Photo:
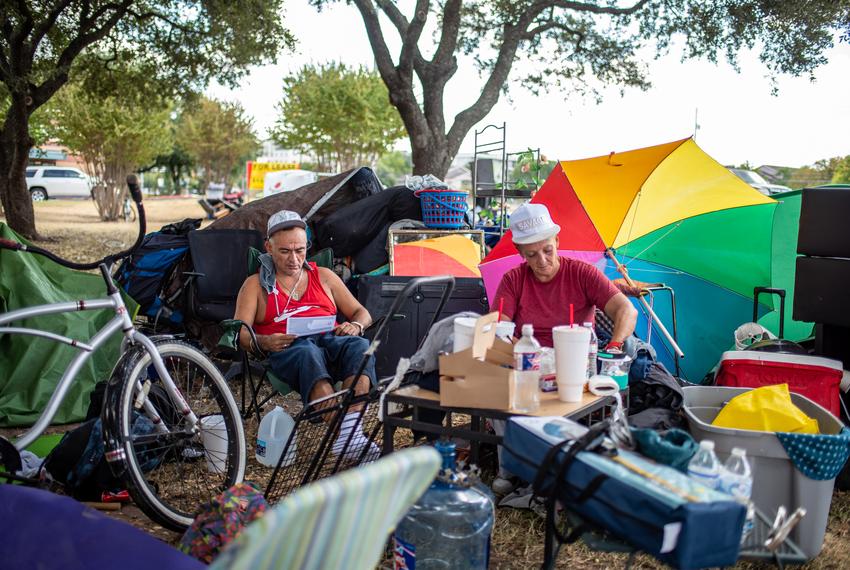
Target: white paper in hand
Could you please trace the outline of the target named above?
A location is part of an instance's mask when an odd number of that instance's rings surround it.
[[[336,324],[336,316],[328,316],[326,317],[290,317],[287,321],[287,334],[298,336],[304,336],[323,333],[333,330]]]

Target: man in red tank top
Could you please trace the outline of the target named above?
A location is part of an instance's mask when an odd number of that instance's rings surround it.
[[[247,278],[238,295],[235,318],[254,328],[260,348],[269,354],[269,360],[274,373],[301,394],[305,403],[333,394],[333,383],[340,381],[346,389],[353,384],[357,394],[365,394],[375,382],[374,359],[370,358],[362,374],[355,378],[364,353],[370,344],[361,334],[372,321],[369,312],[358,302],[333,271],[306,262],[308,245],[305,223],[297,213],[284,210],[269,217],[266,250],[273,263],[273,271],[261,271]],[[334,450],[339,452],[353,431],[345,456],[358,457],[366,444],[377,454],[377,447],[369,443],[359,426],[359,411],[352,408],[343,420]],[[334,318],[339,312],[347,319],[328,332],[298,336],[288,334],[289,318]],[[240,345],[250,350],[250,335],[243,328],[240,333]]]

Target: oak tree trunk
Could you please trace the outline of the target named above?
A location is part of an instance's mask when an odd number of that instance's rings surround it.
[[[29,115],[25,98],[15,93],[11,98],[11,104],[6,115],[0,135],[0,196],[8,225],[19,234],[28,239],[40,239],[35,226],[33,205],[27,187],[25,174],[30,151],[34,142],[29,133],[28,121]]]

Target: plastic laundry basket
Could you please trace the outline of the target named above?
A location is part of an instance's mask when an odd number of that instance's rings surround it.
[[[791,534],[791,538],[809,558],[813,558],[821,551],[832,498],[834,479],[824,480],[815,480],[808,477],[795,467],[775,433],[715,427],[711,425],[719,411],[731,398],[750,390],[747,388],[713,387],[684,387],[684,409],[692,434],[696,440],[710,439],[715,442],[715,449],[721,461],[725,461],[734,446],[745,449],[753,470],[753,502],[771,521],[780,505],[787,506],[789,513],[798,507],[804,507],[808,512]],[[817,420],[822,434],[838,434],[843,426],[839,420],[824,408],[805,397],[791,393],[793,403],[809,416]]]
[[[427,189],[418,191],[414,194],[420,198],[424,225],[429,228],[442,229],[456,229],[465,226],[465,215],[468,208],[467,199],[468,193],[463,191]]]

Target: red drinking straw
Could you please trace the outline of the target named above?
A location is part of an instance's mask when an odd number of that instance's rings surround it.
[[[502,316],[503,306],[504,299],[502,298],[500,298],[498,312],[498,319],[496,320],[500,321]]]
[[[570,327],[574,327],[574,307],[573,303],[570,303],[569,307]]]

